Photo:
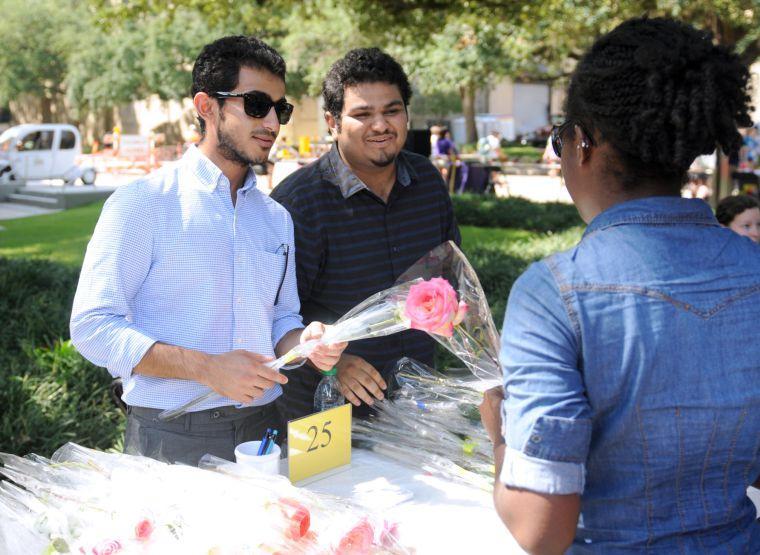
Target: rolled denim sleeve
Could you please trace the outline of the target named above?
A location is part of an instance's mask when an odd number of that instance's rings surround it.
[[[139,182],[124,187],[112,194],[104,207],[86,252],[73,305],[70,326],[72,342],[83,356],[98,366],[104,367],[115,377],[126,380],[155,341],[131,322],[131,303],[149,271],[151,265],[153,241],[150,211]]]
[[[517,281],[510,294],[502,334],[500,359],[504,373],[505,399],[503,403],[503,433],[507,448],[500,478],[505,485],[546,494],[582,493],[585,485],[585,466],[591,438],[591,412],[587,398],[582,374],[579,369],[579,340],[575,333],[558,287],[546,263],[534,263]]]
[[[299,313],[300,309],[300,304],[296,279],[296,260],[294,230],[291,217],[286,213],[288,236],[287,243],[290,247],[287,265],[279,302],[275,305],[272,329],[272,345],[276,347],[280,340],[289,332],[294,329],[303,328],[303,321]]]

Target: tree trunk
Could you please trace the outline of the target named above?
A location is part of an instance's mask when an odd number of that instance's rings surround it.
[[[40,100],[40,104],[41,116],[42,120],[41,123],[48,123],[52,122],[52,100],[48,96],[43,93],[43,95]]]
[[[102,135],[107,133],[111,133],[114,127],[114,108],[110,106],[102,109],[102,118],[101,116],[102,127],[99,131],[99,135],[98,140],[102,139]]]
[[[719,201],[726,196],[730,195],[732,186],[731,173],[731,169],[729,163],[729,158],[722,151],[719,146],[716,150],[716,157],[715,170],[713,176],[712,190],[712,195],[710,199],[710,203],[713,208],[716,208]]]
[[[467,143],[472,143],[477,142],[477,131],[475,119],[475,87],[471,84],[459,88],[462,102],[462,109],[465,120],[466,140]]]

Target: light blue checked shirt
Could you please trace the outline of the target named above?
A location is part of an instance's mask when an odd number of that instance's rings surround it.
[[[289,330],[302,327],[296,282],[293,223],[286,209],[257,189],[254,173],[250,170],[233,206],[228,178],[195,147],[191,147],[181,160],[115,191],[105,205],[86,253],[72,311],[71,340],[84,357],[124,380],[124,401],[130,405],[162,409],[173,408],[208,390],[194,381],[148,377],[132,371],[155,341],[218,355],[238,348],[274,357],[274,347]],[[266,405],[282,393],[278,384],[253,404]],[[218,399],[199,405],[195,411],[237,403],[229,399]]]

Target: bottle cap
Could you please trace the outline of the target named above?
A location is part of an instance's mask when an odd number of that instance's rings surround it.
[[[328,376],[332,376],[337,374],[337,367],[333,366],[330,370],[324,371],[320,370],[320,372],[324,375]]]

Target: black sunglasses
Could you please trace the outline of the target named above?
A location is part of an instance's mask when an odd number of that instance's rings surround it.
[[[595,144],[591,135],[579,121],[568,120],[561,124],[553,126],[551,133],[551,141],[552,147],[557,157],[561,158],[561,154],[563,146],[562,136],[568,128],[574,125],[578,125],[588,139],[592,146]]]
[[[269,95],[261,91],[254,90],[244,93],[216,92],[209,95],[216,98],[235,98],[239,97],[243,98],[243,104],[245,113],[251,117],[260,119],[265,117],[273,106],[279,122],[282,126],[288,123],[295,107],[283,98],[277,101],[273,101]]]

